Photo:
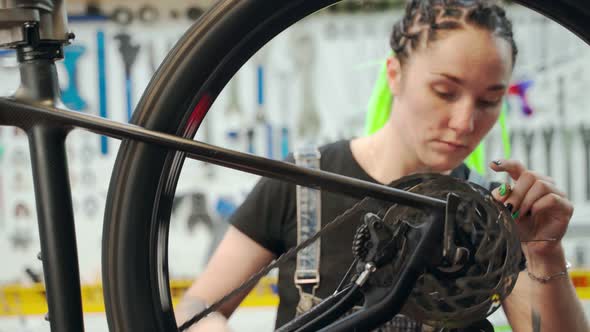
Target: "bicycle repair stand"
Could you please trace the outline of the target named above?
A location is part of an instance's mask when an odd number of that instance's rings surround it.
[[[45,121],[14,110],[4,110],[0,115],[0,125],[16,126],[26,131],[29,140],[41,246],[39,257],[43,264],[48,311],[46,318],[49,322],[52,331],[84,331],[78,261],[73,211],[65,148],[65,139],[70,129],[58,122]],[[59,87],[55,61],[63,58],[63,46],[75,37],[68,30],[64,0],[12,0],[0,2],[0,48],[16,49],[21,79],[20,85],[15,94],[10,98],[23,104],[28,104],[40,107],[61,107]]]

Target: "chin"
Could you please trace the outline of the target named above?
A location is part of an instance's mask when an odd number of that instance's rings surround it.
[[[455,156],[445,155],[434,156],[430,159],[428,163],[424,163],[433,171],[438,173],[447,171],[453,169],[457,167],[463,162],[464,158],[459,158]]]

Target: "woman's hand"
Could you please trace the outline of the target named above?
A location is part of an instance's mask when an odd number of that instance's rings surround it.
[[[565,233],[574,210],[573,204],[567,198],[565,193],[556,188],[554,179],[526,169],[519,161],[502,159],[490,163],[490,168],[496,172],[507,172],[513,180],[513,184],[503,184],[504,190],[500,187],[493,190],[493,197],[503,203],[511,212],[516,224],[522,244],[527,246],[525,252],[527,259],[536,258],[551,260],[556,255],[563,256],[561,245],[561,240]]]
[[[190,318],[196,313],[203,311],[206,307],[205,302],[195,297],[189,296],[185,294],[180,302],[174,310],[175,317],[179,326]],[[186,332],[206,332],[210,331],[221,332],[231,332],[226,318],[221,314],[217,312],[213,312],[186,330]]]
[[[204,318],[196,324],[190,327],[186,332],[231,332],[229,326],[225,317],[219,313],[214,313]]]

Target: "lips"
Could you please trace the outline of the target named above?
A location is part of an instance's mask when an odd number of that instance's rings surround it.
[[[450,141],[436,140],[435,141],[439,147],[447,151],[456,151],[461,150],[467,148],[467,146],[461,143],[454,142]]]
[[[461,143],[454,142],[444,141],[441,140],[440,142],[448,144],[458,148],[463,148],[467,147],[467,146]]]

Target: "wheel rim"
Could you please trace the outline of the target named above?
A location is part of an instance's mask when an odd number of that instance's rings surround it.
[[[185,137],[194,137],[202,121],[214,100],[234,73],[264,44],[289,26],[315,11],[339,1],[336,0],[307,1],[303,0],[291,1],[287,4],[272,0],[227,0],[218,3],[194,26],[189,30],[175,48],[176,56],[168,56],[145,92],[134,116],[132,122],[146,128],[172,133]],[[165,152],[158,148],[134,142],[123,142],[116,163],[122,168],[132,162],[124,159],[130,150],[144,150],[146,155],[151,155],[143,159],[156,161],[162,165],[153,205],[148,224],[149,261],[157,264],[148,264],[149,286],[153,293],[151,297],[152,310],[158,323],[156,330],[172,331],[176,329],[172,312],[167,259],[169,223],[173,197],[185,156],[180,153]],[[207,40],[201,41],[196,37],[211,36],[207,31],[216,25],[221,35],[224,27],[210,23],[216,19],[238,19],[224,14],[232,12],[237,13],[264,13],[262,21],[256,21],[254,16],[249,19],[255,22],[243,25],[233,32],[246,37],[239,41],[219,60],[208,61],[215,69],[196,74],[195,80],[199,88],[192,92],[193,98],[186,98],[177,105],[169,101],[177,99],[171,96],[175,93],[166,90],[167,82],[174,79],[171,69],[182,71],[191,63],[182,60],[186,57],[190,58],[200,46],[189,46],[199,42],[202,46],[212,42]],[[167,106],[190,110],[179,120],[173,120],[169,123],[180,123],[177,130],[162,125],[162,118],[151,117],[152,110]],[[106,302],[110,326],[116,330],[130,330],[122,327],[121,322],[129,315],[120,298]],[[127,215],[122,212],[124,203],[112,202],[120,188],[109,188],[109,205],[120,213],[105,213],[105,231],[111,229],[107,224],[115,223]],[[103,264],[111,260],[107,257],[114,257],[119,248],[108,241],[104,241],[108,248],[104,249]],[[535,9],[546,14],[555,4],[538,2]],[[132,165],[119,176],[131,175],[139,165]],[[107,270],[123,270],[120,265],[126,262],[117,260],[119,266],[106,266]],[[109,289],[105,288],[105,297],[110,297],[112,293],[122,289]],[[578,33],[585,31],[586,41],[588,28],[574,27]],[[133,286],[118,284],[116,279],[111,282],[121,288]],[[145,250],[145,245],[135,251]],[[558,18],[563,23],[566,17]],[[564,25],[572,28],[572,23]],[[112,183],[116,182],[114,177]]]
[[[146,90],[132,119],[132,123],[150,129],[171,133],[188,138],[194,136],[214,100],[235,72],[261,47],[279,33],[304,17],[339,0],[306,1],[300,0],[281,4],[277,1],[227,0],[216,4],[204,18],[192,27],[177,44],[173,52],[165,60]],[[122,171],[111,180],[107,210],[105,214],[105,239],[103,243],[103,277],[118,288],[105,286],[106,309],[110,327],[114,330],[138,330],[125,321],[137,321],[128,317],[138,316],[138,311],[134,311],[130,303],[116,293],[135,289],[137,294],[148,287],[152,292],[150,297],[152,317],[157,321],[157,326],[148,327],[160,331],[171,331],[176,330],[171,304],[167,259],[169,224],[173,197],[184,159],[184,154],[164,151],[156,147],[130,141],[123,141],[116,164]],[[144,225],[149,229],[148,236],[149,257],[148,270],[141,266],[150,278],[143,286],[119,281],[129,276],[116,275],[131,268],[123,266],[131,262],[116,258],[118,252],[122,251],[106,233],[113,229],[108,226],[116,224],[122,219],[129,217],[131,208],[122,202],[117,202],[117,192],[126,190],[114,186],[118,179],[141,172],[139,166],[126,158],[131,150],[142,150],[145,162],[154,162],[162,165],[158,184],[154,195],[150,221]],[[222,58],[208,62],[216,64],[213,68],[196,79],[197,90],[183,94],[191,97],[174,105],[170,101],[180,101],[173,92],[165,90],[167,82],[174,78],[173,71],[184,71],[182,59],[191,57],[200,46],[187,47],[200,42],[202,47],[211,40],[197,40],[212,36],[210,22],[216,19],[237,19],[226,13],[256,13],[265,19],[257,21],[251,14],[246,22],[253,27],[248,31],[244,24],[232,24],[233,30],[218,23],[217,34],[244,36]],[[170,107],[191,110],[182,114],[182,119],[169,121],[169,123],[180,123],[176,130],[162,125],[162,119],[152,116],[152,109]],[[130,244],[128,248],[138,253],[146,249],[145,242],[139,241],[136,245]],[[113,266],[105,264],[114,260],[118,263]],[[134,235],[140,239],[143,235]]]

